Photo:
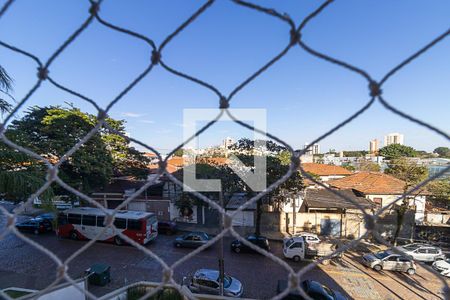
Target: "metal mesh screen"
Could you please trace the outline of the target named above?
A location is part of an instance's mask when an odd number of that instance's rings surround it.
[[[15,149],[45,163],[48,168],[46,183],[23,204],[22,209],[36,197],[43,193],[54,182],[94,206],[103,210],[107,215],[106,228],[93,239],[86,243],[67,259],[63,261],[46,248],[20,233],[15,227],[16,213],[12,214],[0,207],[7,218],[7,225],[0,235],[0,239],[11,233],[47,255],[57,264],[55,281],[44,289],[34,294],[33,298],[39,297],[64,279],[79,288],[67,272],[69,263],[95,243],[97,238],[109,227],[114,229],[114,220],[116,213],[139,195],[156,180],[151,180],[129,197],[110,214],[96,201],[65,183],[58,175],[58,168],[65,161],[95,134],[102,126],[108,126],[105,121],[109,111],[116,104],[156,67],[160,67],[172,74],[199,85],[212,92],[217,96],[220,113],[193,136],[170,152],[164,160],[157,150],[141,141],[127,137],[111,128],[108,129],[157,154],[159,161],[158,175],[165,175],[177,185],[184,185],[166,170],[168,158],[177,150],[182,148],[187,142],[200,135],[221,118],[222,114],[228,114],[237,124],[261,133],[283,145],[291,152],[291,164],[288,172],[281,178],[251,199],[236,211],[232,213],[227,212],[218,204],[204,195],[194,192],[197,197],[211,206],[224,216],[224,230],[205,245],[191,252],[170,266],[149,249],[137,243],[118,231],[117,234],[125,241],[159,262],[162,268],[162,281],[159,286],[141,298],[143,299],[154,294],[170,283],[181,293],[189,299],[196,299],[192,294],[187,294],[173,278],[173,269],[188,260],[229,233],[243,243],[264,255],[283,267],[289,273],[288,288],[272,299],[279,299],[288,294],[289,289],[297,289],[305,298],[310,299],[299,287],[299,282],[306,272],[314,268],[320,262],[331,257],[323,257],[296,272],[283,260],[255,246],[239,235],[232,226],[232,217],[280,185],[299,169],[305,177],[359,208],[364,215],[367,232],[363,236],[336,250],[334,254],[343,252],[354,247],[370,233],[379,242],[392,247],[374,228],[380,214],[391,208],[395,202],[411,194],[450,170],[448,167],[409,190],[395,201],[380,209],[373,215],[367,214],[363,208],[351,198],[347,198],[331,189],[305,172],[300,164],[300,156],[308,150],[296,151],[280,138],[258,130],[234,117],[228,109],[234,96],[241,91],[251,82],[280,60],[293,48],[297,47],[317,58],[357,74],[367,80],[368,102],[360,109],[309,144],[309,147],[331,135],[364,113],[377,101],[387,110],[405,119],[424,127],[450,141],[449,134],[392,106],[385,98],[382,92],[383,85],[394,75],[445,38],[450,35],[450,28],[396,66],[387,72],[381,80],[375,80],[367,71],[333,57],[319,52],[305,43],[302,37],[303,29],[323,12],[333,1],[326,1],[299,22],[292,19],[286,14],[249,2],[236,0],[231,2],[243,9],[249,9],[268,16],[286,24],[286,34],[290,36],[290,40],[283,50],[226,95],[213,85],[203,80],[171,68],[164,59],[164,49],[201,15],[206,13],[215,1],[207,1],[172,33],[166,37],[160,45],[156,45],[151,38],[110,23],[102,18],[101,11],[102,1],[91,1],[91,6],[83,22],[53,53],[46,62],[31,53],[0,40],[0,45],[35,62],[38,69],[36,82],[18,103],[0,126],[0,138],[2,142]],[[137,76],[103,109],[94,100],[58,83],[56,78],[51,77],[49,70],[52,64],[94,21],[115,32],[127,35],[147,44],[152,58],[143,64],[146,69]],[[53,164],[40,155],[14,143],[5,136],[6,125],[40,87],[45,81],[66,92],[87,101],[97,109],[99,122],[89,133],[69,150],[58,162]],[[442,278],[429,265],[422,265],[438,277],[444,287],[444,295],[448,295],[450,290],[446,281]],[[8,0],[0,10],[0,20],[10,7],[16,1]],[[89,298],[96,299],[94,295],[87,291],[83,291]],[[9,299],[5,293],[0,295]]]

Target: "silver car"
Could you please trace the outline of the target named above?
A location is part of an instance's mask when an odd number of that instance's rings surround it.
[[[377,271],[386,270],[393,271],[406,272],[410,275],[415,274],[416,268],[414,261],[410,258],[402,255],[397,254],[389,250],[374,253],[363,255],[363,264]]]
[[[211,269],[198,269],[190,279],[186,278],[187,277],[183,278],[183,284],[187,284],[188,288],[194,293],[207,294],[213,294],[218,295],[220,294],[219,275],[219,271]],[[243,292],[243,286],[241,282],[235,278],[225,274],[224,279],[224,296],[233,297],[237,298],[242,296]]]
[[[445,256],[440,248],[431,245],[425,244],[408,244],[410,245],[405,245],[401,247],[398,247],[399,250],[404,251],[407,255],[411,256],[414,260],[426,262],[433,262],[439,260],[445,259]]]

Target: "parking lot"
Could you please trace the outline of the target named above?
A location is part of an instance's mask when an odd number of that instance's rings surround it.
[[[307,273],[307,278],[319,281],[353,299],[444,299],[442,292],[442,282],[420,267],[414,276],[392,272],[376,272],[368,269],[359,263],[361,253],[349,252],[341,260],[326,266],[321,265]],[[113,290],[136,281],[161,281],[161,268],[158,262],[132,246],[118,246],[111,244],[97,242],[73,260],[69,265],[69,273],[74,279],[82,276],[85,269],[94,263],[102,262],[111,266],[112,282],[105,287],[92,287],[92,292],[97,295],[103,295]],[[45,255],[13,235],[9,234],[0,242],[0,289],[13,286],[35,289],[44,288],[55,279],[55,263]],[[257,254],[236,254],[229,250],[231,239],[227,238],[224,243],[225,247],[225,271],[243,282],[245,292],[243,296],[260,299],[268,299],[276,294],[277,279],[287,279],[287,271],[282,267],[268,258]],[[218,244],[182,264],[174,270],[174,277],[180,283],[182,278],[200,268],[218,268]],[[66,259],[87,242],[56,238],[54,234],[49,233],[40,236],[26,235],[44,246],[62,259]],[[174,236],[159,235],[157,239],[146,246],[154,252],[170,265],[191,251],[187,249],[180,249],[173,247]],[[281,242],[271,242],[271,249],[276,256],[282,257]],[[296,263],[287,261],[296,271],[305,266],[306,262]],[[0,226],[0,233],[3,228],[4,220]]]

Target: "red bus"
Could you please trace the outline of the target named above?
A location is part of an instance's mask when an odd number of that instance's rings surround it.
[[[62,212],[58,215],[58,224],[57,235],[61,237],[70,238],[77,240],[86,240],[95,238],[104,227],[105,214],[104,211],[98,208],[84,207],[79,207],[66,210]],[[117,229],[123,234],[141,244],[145,244],[157,237],[158,227],[158,222],[155,213],[139,211],[128,211],[125,210],[116,212],[114,224]],[[119,245],[123,245],[125,241],[115,234],[113,228],[107,228],[97,240],[104,241],[113,242]],[[112,213],[112,209],[105,210]]]

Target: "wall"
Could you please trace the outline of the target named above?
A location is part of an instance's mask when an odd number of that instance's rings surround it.
[[[415,212],[415,221],[418,225],[419,224],[423,223],[425,216],[425,209],[426,197],[421,195],[413,197],[408,197],[409,203],[410,206],[414,206],[416,207]],[[370,195],[366,195],[366,199],[367,198],[373,201],[374,201],[375,198],[381,198],[382,200],[382,207],[386,206],[396,201],[397,200],[396,204],[400,204],[402,203],[402,199],[396,200],[401,196],[399,195],[380,195],[372,194]]]
[[[307,231],[316,233],[320,235],[324,225],[323,220],[332,220],[333,224],[336,224],[336,228],[329,228],[334,232],[343,237],[356,238],[364,234],[365,230],[362,214],[356,210],[351,210],[346,212],[346,214],[336,213],[317,212],[303,213],[296,213],[296,225],[295,232]],[[262,232],[273,231],[286,232],[293,233],[293,213],[274,212],[272,213],[263,213],[262,216],[261,226]]]
[[[427,213],[425,219],[427,223],[438,224],[449,224],[450,222],[450,214],[432,213]]]

